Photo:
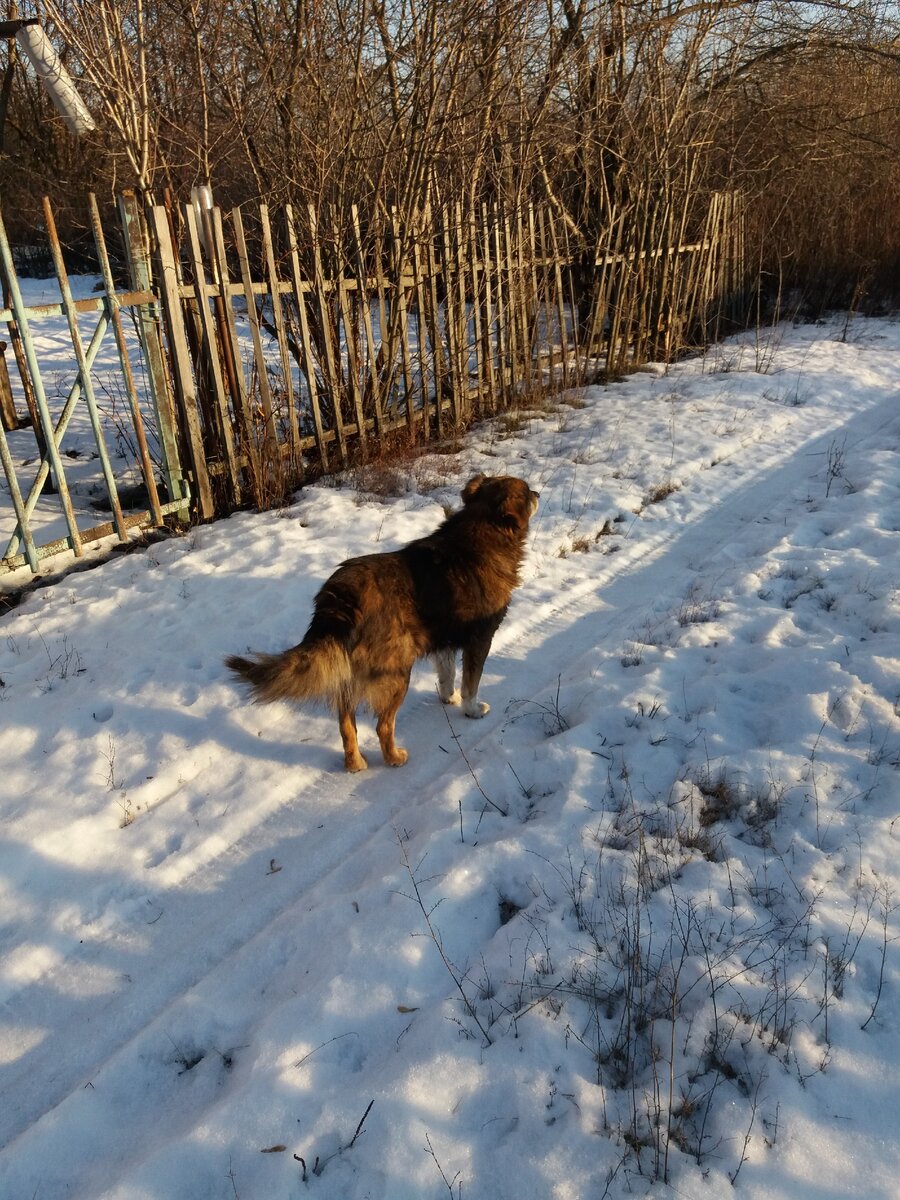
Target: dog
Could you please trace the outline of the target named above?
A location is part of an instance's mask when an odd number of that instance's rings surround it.
[[[302,642],[278,655],[228,656],[226,666],[251,685],[256,701],[324,701],[337,712],[346,770],[354,773],[369,766],[358,746],[356,712],[361,702],[372,708],[384,763],[399,768],[409,756],[395,741],[395,718],[408,690],[412,666],[420,657],[433,656],[440,698],[446,704],[461,704],[466,717],[481,718],[490,708],[477,697],[485,659],[518,582],[529,524],[540,496],[518,477],[472,477],[461,492],[463,507],[449,516],[433,533],[392,552],[372,554],[344,561],[316,595],[312,619]],[[456,652],[462,650],[461,694],[456,688]]]

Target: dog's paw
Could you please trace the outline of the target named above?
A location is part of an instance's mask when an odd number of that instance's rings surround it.
[[[463,710],[466,716],[473,719],[479,719],[485,716],[490,709],[490,705],[488,703],[475,699],[471,699],[464,702]]]
[[[386,765],[393,767],[399,767],[405,764],[408,760],[408,753],[404,748],[396,747],[393,753],[389,756],[385,755],[384,758]]]
[[[459,705],[461,702],[461,694],[459,690],[455,689],[449,695],[440,694],[440,698],[445,705]]]
[[[368,769],[368,761],[358,752],[355,756],[345,755],[345,768],[348,773],[356,773]]]

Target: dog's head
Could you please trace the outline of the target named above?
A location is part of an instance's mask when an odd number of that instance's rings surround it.
[[[488,518],[499,524],[521,531],[527,529],[530,518],[537,509],[540,494],[531,490],[526,482],[515,477],[501,476],[488,477],[479,474],[472,477],[462,490],[461,496],[465,506],[478,506]]]

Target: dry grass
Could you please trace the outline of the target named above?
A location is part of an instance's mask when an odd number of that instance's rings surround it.
[[[651,488],[643,500],[642,508],[662,502],[670,496],[680,490],[680,485],[671,480],[667,480]]]
[[[714,773],[708,769],[698,776],[695,782],[702,799],[699,817],[699,825],[704,829],[716,823],[735,819],[741,810],[742,796],[738,787],[733,784],[724,770]]]
[[[459,456],[462,445],[461,437],[455,434],[438,444],[410,438],[406,430],[390,435],[377,444],[372,443],[358,455],[343,477],[363,496],[385,499],[406,495],[410,492],[425,493],[437,490],[458,479],[462,468]]]

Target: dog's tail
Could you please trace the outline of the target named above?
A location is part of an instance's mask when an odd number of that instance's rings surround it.
[[[350,689],[352,676],[350,660],[345,646],[335,637],[325,637],[311,641],[306,641],[278,655],[259,654],[250,659],[238,656],[230,656],[225,659],[225,665],[251,685],[255,701],[264,702],[283,700],[303,701],[316,700],[322,701],[337,708]]]

